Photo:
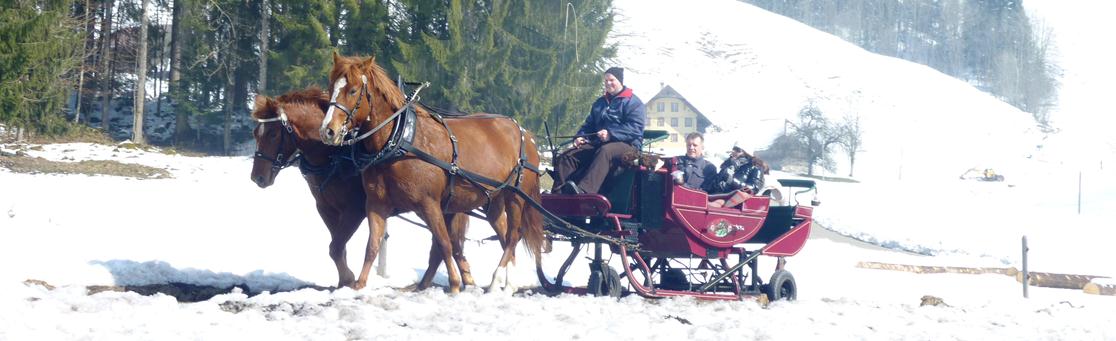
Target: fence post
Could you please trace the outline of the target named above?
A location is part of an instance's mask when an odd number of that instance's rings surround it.
[[[1029,249],[1027,245],[1027,237],[1024,235],[1022,238],[1022,273],[1023,295],[1024,298],[1029,298],[1029,294],[1028,292],[1030,275],[1029,277],[1028,262],[1027,257]]]

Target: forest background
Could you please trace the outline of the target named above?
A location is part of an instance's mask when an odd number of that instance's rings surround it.
[[[311,86],[326,87],[332,53],[373,56],[390,73],[408,81],[430,81],[432,86],[423,92],[424,103],[467,112],[489,112],[513,116],[532,131],[541,132],[545,121],[555,133],[572,131],[581,122],[591,102],[601,94],[600,71],[617,63],[615,45],[609,43],[614,11],[610,0],[521,0],[517,1],[413,0],[0,0],[0,123],[39,136],[65,135],[77,131],[100,130],[113,138],[219,154],[237,154],[236,145],[251,139],[250,103],[257,94],[272,96]],[[1049,31],[1027,17],[1019,0],[753,0],[745,1],[834,34],[874,52],[919,62],[961,79],[1033,115],[1037,125],[1051,130],[1048,112],[1057,100],[1059,68],[1050,62]]]

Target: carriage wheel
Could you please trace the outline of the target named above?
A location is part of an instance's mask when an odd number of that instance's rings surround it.
[[[604,270],[598,269],[592,269],[590,275],[587,289],[588,293],[597,296],[621,297],[622,292],[622,288],[619,274],[613,269],[607,266],[603,266]]]
[[[788,271],[780,269],[775,271],[772,275],[770,280],[765,290],[768,297],[771,301],[783,300],[787,300],[791,301],[796,300],[797,294],[797,287],[793,275]]]

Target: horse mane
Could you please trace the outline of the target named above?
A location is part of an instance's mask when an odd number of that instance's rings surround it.
[[[255,96],[254,109],[251,114],[252,117],[256,119],[266,119],[276,117],[278,114],[278,103],[273,98],[262,95]]]
[[[308,88],[287,93],[276,98],[277,101],[283,103],[296,103],[294,102],[308,103],[329,102],[328,94],[322,91],[320,87],[316,86],[310,86]]]
[[[369,81],[374,89],[378,89],[380,93],[389,104],[396,108],[402,107],[405,102],[405,98],[403,94],[392,79],[382,67],[377,64],[374,57],[367,57],[356,56],[352,57],[338,57],[337,62],[330,74],[331,83],[343,76],[347,78],[351,84],[357,80],[359,80],[361,75],[369,74]],[[366,66],[366,70],[362,70],[362,66]]]
[[[306,88],[302,90],[293,91],[280,96],[276,100],[281,103],[302,103],[316,105],[324,112],[328,110],[330,99],[329,94],[325,92],[319,87],[315,85]]]

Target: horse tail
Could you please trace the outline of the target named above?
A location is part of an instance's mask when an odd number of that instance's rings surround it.
[[[526,244],[528,250],[536,260],[541,259],[541,254],[544,247],[545,239],[543,216],[541,212],[537,209],[533,207],[524,207],[523,214],[523,233],[522,237]],[[528,192],[530,199],[536,202],[541,202],[541,197],[537,180],[534,186],[529,186],[535,188],[528,188]]]
[[[524,202],[522,221],[523,225],[521,237],[525,242],[528,249],[537,262],[541,260],[541,255],[547,241],[544,231],[544,221],[542,213],[536,208]],[[523,189],[530,199],[541,204],[541,174],[533,171],[525,170],[522,174],[526,176],[526,181],[523,182]],[[540,164],[538,148],[532,133],[520,127],[521,133],[520,137],[528,156],[529,162],[537,168]]]

